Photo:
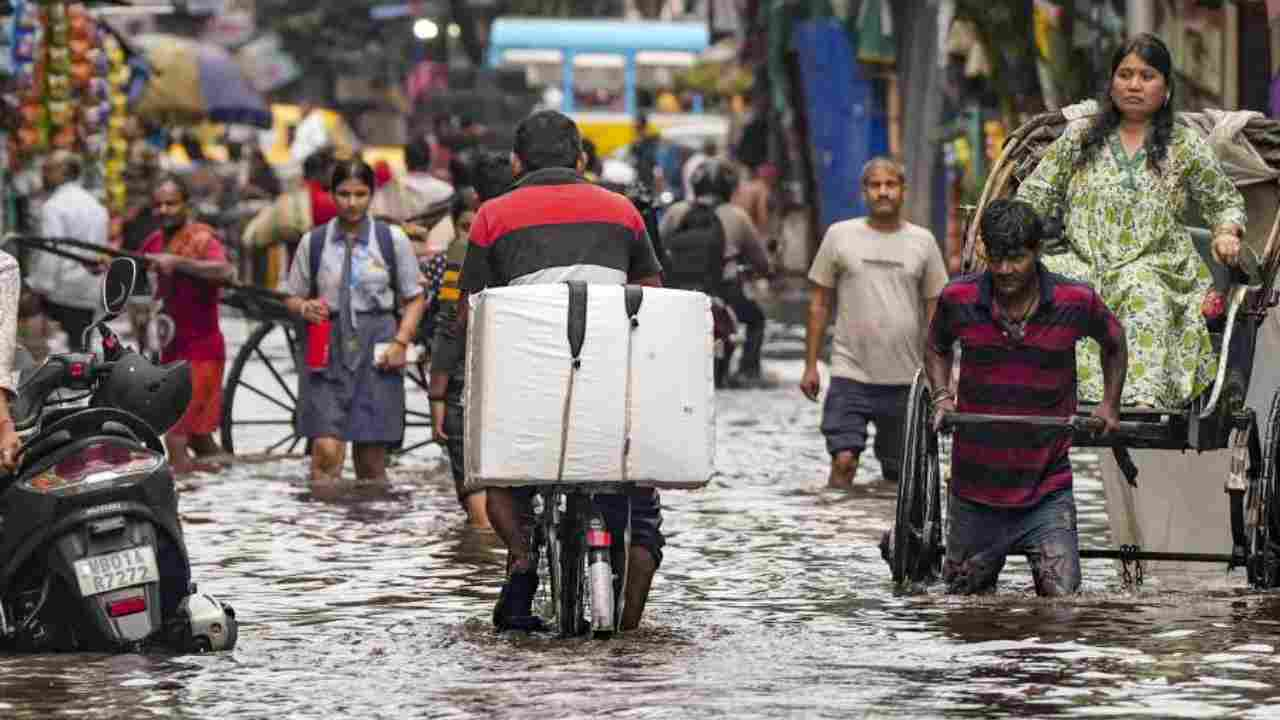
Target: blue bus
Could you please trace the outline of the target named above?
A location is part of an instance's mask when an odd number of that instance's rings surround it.
[[[490,30],[487,62],[490,67],[521,67],[531,87],[543,89],[546,103],[574,116],[586,136],[592,138],[602,155],[632,140],[632,120],[638,112],[648,112],[657,127],[685,124],[685,115],[698,115],[670,105],[673,96],[662,103],[664,91],[672,90],[678,73],[692,66],[709,45],[709,33],[705,23],[503,17],[496,19]]]

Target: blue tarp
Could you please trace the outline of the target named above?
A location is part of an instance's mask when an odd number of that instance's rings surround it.
[[[799,22],[794,29],[793,47],[797,55],[808,130],[808,140],[815,171],[820,235],[834,222],[865,214],[866,208],[861,196],[860,178],[862,167],[871,157],[888,153],[886,118],[879,91],[854,57],[846,28],[834,18]]]

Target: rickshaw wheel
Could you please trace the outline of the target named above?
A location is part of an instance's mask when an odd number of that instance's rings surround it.
[[[943,543],[943,522],[941,502],[942,482],[940,473],[938,436],[931,426],[931,404],[924,372],[919,371],[910,390],[904,419],[903,450],[894,528],[891,538],[890,562],[894,581],[900,586],[930,580],[940,575]]]
[[[1274,393],[1267,420],[1263,470],[1256,485],[1250,486],[1250,495],[1246,501],[1246,516],[1252,520],[1254,526],[1250,528],[1250,553],[1247,567],[1249,581],[1252,586],[1261,589],[1271,589],[1280,585],[1280,498],[1277,494],[1280,489],[1278,480],[1280,456],[1280,388]]]
[[[297,433],[297,383],[298,331],[293,324],[264,321],[255,328],[236,354],[224,386],[220,439],[225,452],[268,456],[292,453],[300,447],[307,448],[307,439]],[[395,457],[433,443],[430,407],[427,398],[429,375],[425,363],[414,363],[406,368],[405,437],[391,452]]]
[[[255,328],[237,353],[224,386],[221,428],[221,443],[225,452],[233,454],[260,453],[268,456],[278,452],[291,453],[307,440],[296,433],[296,381],[297,331],[292,325],[266,321]],[[263,401],[260,408],[252,408],[245,397],[256,397]]]

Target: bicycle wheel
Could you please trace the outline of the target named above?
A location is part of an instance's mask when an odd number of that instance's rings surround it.
[[[930,399],[924,373],[919,371],[909,393],[904,422],[902,468],[898,487],[895,523],[892,534],[891,567],[894,582],[900,586],[930,579],[940,572],[942,540],[941,474],[939,469],[937,435],[931,427]]]
[[[587,591],[586,552],[584,520],[585,516],[584,505],[589,500],[584,496],[571,492],[567,497],[566,507],[559,526],[559,594],[557,606],[558,632],[561,637],[574,637],[584,633],[590,628],[584,611],[589,611]]]

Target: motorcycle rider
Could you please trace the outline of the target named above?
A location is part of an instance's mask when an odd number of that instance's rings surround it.
[[[727,160],[713,157],[699,165],[690,177],[694,198],[674,203],[662,217],[659,232],[667,257],[668,284],[675,287],[699,290],[720,298],[731,307],[738,320],[747,326],[747,334],[736,377],[728,379],[728,386],[753,386],[762,383],[760,356],[764,338],[765,316],[760,306],[746,295],[739,265],[745,264],[750,272],[766,275],[771,271],[768,254],[760,236],[748,214],[730,201],[738,184],[738,172]],[[706,249],[718,243],[723,247],[718,282],[714,278],[698,281],[703,272]],[[720,362],[727,369],[729,357]]]

